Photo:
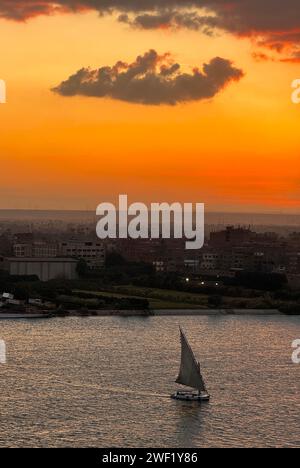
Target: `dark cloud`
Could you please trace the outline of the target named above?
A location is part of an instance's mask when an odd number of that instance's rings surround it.
[[[217,57],[213,59],[207,64],[203,65],[202,70],[195,68],[192,73],[182,72],[178,63],[173,63],[170,54],[159,55],[155,50],[151,50],[142,56],[138,56],[135,62],[128,64],[119,60],[113,67],[104,67],[94,70],[87,68],[83,68],[52,90],[63,96],[73,96],[78,95],[102,98],[106,97],[129,102],[150,105],[159,105],[163,104],[172,105],[182,102],[194,101],[212,98],[231,82],[240,80],[243,76],[243,71],[234,67],[230,61]]]
[[[19,21],[23,21],[26,19],[41,15],[49,15],[53,13],[57,9],[53,3],[54,2],[32,1],[27,2],[23,1],[5,0],[1,0],[0,3],[0,17],[3,18]]]
[[[280,32],[269,34],[261,40],[256,41],[257,46],[269,49],[269,51],[274,52],[279,55],[279,59],[282,61],[296,63],[300,62],[299,55],[300,57],[300,31],[293,31],[291,32]]]
[[[239,36],[250,36],[259,39],[267,47],[278,46],[272,49],[277,52],[281,48],[291,58],[299,56],[300,15],[300,0],[294,0],[54,0],[0,0],[0,17],[18,20],[24,20],[34,16],[59,12],[93,10],[103,13],[118,13],[119,20],[139,28],[183,27],[196,30],[200,30],[208,34],[212,33],[215,28],[225,30]]]
[[[217,20],[212,16],[202,16],[198,13],[194,11],[191,12],[187,11],[180,12],[172,11],[161,11],[163,12],[151,13],[144,13],[140,15],[133,15],[123,14],[118,17],[119,21],[126,23],[133,27],[141,29],[152,29],[171,28],[175,29],[180,28],[185,28],[202,32],[208,35],[212,35],[214,30],[217,26]]]
[[[298,51],[294,51],[294,53],[288,57],[282,58],[281,61],[284,62],[299,64],[300,62],[300,50]]]
[[[218,24],[229,30],[247,34],[252,31],[291,31],[300,28],[300,0],[199,0],[54,0],[0,0],[0,16],[19,19],[29,17],[38,13],[45,14],[60,10],[64,11],[97,10],[101,12],[114,11],[140,14],[147,12],[168,12],[172,15],[177,12],[187,11],[190,13],[205,8],[207,13],[200,14],[206,16],[208,12],[216,16]],[[194,19],[197,23],[197,14]]]

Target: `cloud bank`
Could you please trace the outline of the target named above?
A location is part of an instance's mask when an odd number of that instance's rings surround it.
[[[243,71],[234,67],[230,61],[217,57],[211,60],[208,64],[204,64],[202,69],[194,68],[192,73],[183,73],[179,64],[172,61],[170,54],[159,55],[155,50],[150,50],[142,56],[138,56],[134,62],[129,64],[119,61],[112,67],[102,67],[96,70],[88,68],[83,68],[56,87],[52,91],[63,96],[74,96],[78,95],[102,98],[106,97],[118,100],[147,105],[175,105],[182,102],[198,101],[214,97],[231,82],[240,80],[243,76]]]
[[[40,15],[50,15],[55,13],[78,12],[95,10],[102,14],[118,13],[119,21],[124,22],[136,28],[148,29],[169,27],[174,28],[185,28],[198,30],[211,35],[216,28],[227,31],[238,36],[252,37],[260,47],[268,48],[273,52],[293,61],[299,60],[300,46],[300,0],[177,0],[28,0],[0,0],[0,17],[19,21],[24,20]]]

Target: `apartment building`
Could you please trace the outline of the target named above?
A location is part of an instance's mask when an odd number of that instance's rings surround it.
[[[60,255],[71,257],[79,259],[84,259],[89,267],[89,268],[94,270],[99,269],[104,267],[105,263],[105,247],[103,242],[97,241],[98,242],[90,241],[85,242],[81,241],[72,240],[65,242],[61,243],[59,251]]]
[[[13,246],[13,251],[14,257],[20,258],[29,257],[37,258],[54,257],[58,256],[58,245],[53,243],[39,242],[34,242],[32,243],[15,243]]]

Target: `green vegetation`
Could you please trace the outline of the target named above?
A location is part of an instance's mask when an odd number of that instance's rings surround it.
[[[39,298],[53,303],[56,308],[60,307],[64,310],[119,310],[176,309],[231,309],[278,309],[287,314],[300,314],[300,291],[290,290],[284,275],[260,273],[239,273],[236,278],[199,278],[190,274],[190,281],[178,273],[156,273],[151,266],[143,263],[128,263],[118,254],[112,254],[107,258],[105,270],[95,272],[88,271],[85,261],[79,262],[77,269],[80,278],[76,280],[68,280],[58,279],[43,283],[35,277],[13,277],[4,272],[0,272],[0,290],[13,293],[17,299],[27,300],[31,298]]]
[[[114,297],[119,299],[123,298],[138,299],[143,298],[149,300],[149,307],[152,309],[167,309],[198,308],[196,309],[206,308],[207,297],[197,294],[191,294],[178,291],[141,287],[129,285],[125,285],[123,286],[119,285],[117,286],[113,286],[96,291],[92,291],[94,295],[100,298],[110,297]],[[74,290],[73,293],[78,294],[86,291]]]

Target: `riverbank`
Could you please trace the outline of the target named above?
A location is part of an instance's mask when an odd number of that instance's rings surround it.
[[[193,309],[189,309],[185,310],[155,310],[153,315],[166,316],[174,315],[191,316],[196,316],[217,315],[283,315],[279,310],[275,309],[201,309],[197,310]]]
[[[71,310],[67,311],[62,315],[67,317],[74,316],[88,317],[93,316],[118,316],[125,317],[134,316],[138,317],[161,316],[200,316],[229,315],[262,316],[284,315],[279,310],[275,309],[155,309],[153,310],[97,310],[89,311]]]
[[[156,309],[128,310],[114,309],[108,310],[104,309],[98,310],[79,310],[52,311],[52,314],[47,311],[41,311],[34,313],[28,313],[28,314],[16,311],[14,312],[0,312],[0,319],[42,319],[58,317],[60,318],[75,317],[142,317],[146,318],[152,316],[273,316],[286,315],[276,309]]]

